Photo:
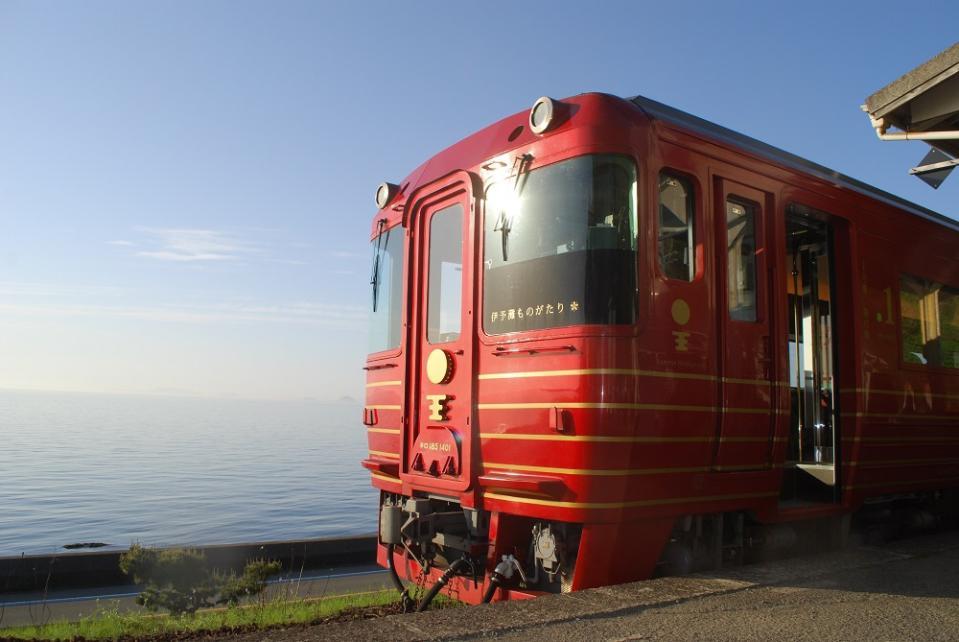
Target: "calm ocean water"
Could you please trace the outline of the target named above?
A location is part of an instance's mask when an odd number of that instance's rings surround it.
[[[0,555],[52,552],[74,542],[103,542],[119,548],[138,542],[148,545],[205,544],[362,534],[376,531],[376,496],[359,462],[367,455],[360,405],[133,396],[0,391]]]

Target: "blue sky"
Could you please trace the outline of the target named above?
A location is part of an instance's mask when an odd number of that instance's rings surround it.
[[[348,3],[292,2],[0,2],[0,380],[0,387],[280,398],[362,396],[369,253],[366,240],[374,186],[382,180],[399,180],[431,154],[546,94],[561,97],[595,89],[621,95],[644,94],[768,142],[955,217],[959,177],[934,191],[906,173],[926,153],[923,143],[880,143],[859,108],[866,96],[955,42],[959,3],[927,1],[921,16],[897,2]]]

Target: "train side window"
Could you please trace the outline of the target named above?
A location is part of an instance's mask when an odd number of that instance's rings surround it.
[[[903,361],[907,363],[959,369],[959,289],[954,288],[903,273],[900,277],[900,302]]]
[[[727,272],[727,292],[729,317],[734,320],[753,322],[757,320],[756,244],[756,207],[747,203],[727,199],[726,208]]]
[[[675,174],[665,171],[660,173],[659,183],[658,253],[661,272],[668,278],[691,282],[696,275],[694,232],[695,192],[690,181]]]

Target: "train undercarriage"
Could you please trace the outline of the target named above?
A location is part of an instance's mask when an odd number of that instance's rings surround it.
[[[379,562],[388,567],[408,610],[425,610],[438,593],[445,589],[453,598],[472,603],[524,598],[590,587],[576,575],[577,568],[588,569],[596,552],[582,546],[584,525],[542,520],[523,516],[463,508],[453,501],[432,497],[412,498],[390,493],[381,494]],[[671,529],[658,531],[656,520],[650,520],[652,536],[632,544],[648,549],[638,557],[628,550],[604,551],[600,561],[629,566],[630,560],[655,559],[643,568],[620,569],[619,578],[627,581],[665,575],[681,575],[729,566],[761,562],[792,554],[813,554],[844,547],[850,539],[871,544],[942,527],[959,526],[959,491],[940,491],[873,498],[853,513],[839,511],[813,519],[790,519],[763,523],[747,510],[669,518]],[[629,531],[627,523],[614,526]],[[604,580],[596,584],[616,583]]]

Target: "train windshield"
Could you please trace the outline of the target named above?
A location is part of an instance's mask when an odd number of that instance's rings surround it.
[[[494,184],[487,190],[484,254],[484,330],[493,334],[586,324],[633,324],[635,317],[635,287],[637,220],[636,168],[632,160],[623,156],[589,155],[557,163]]]
[[[402,277],[404,248],[402,227],[398,226],[381,232],[372,242],[373,255],[371,283],[372,287],[372,303],[369,328],[369,353],[398,349],[401,343],[403,281]]]

